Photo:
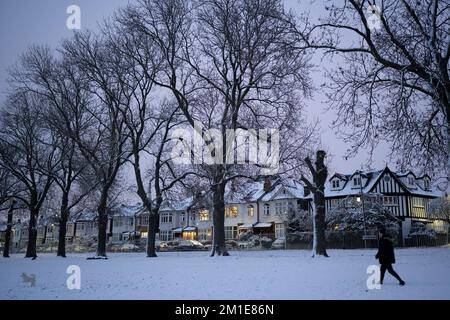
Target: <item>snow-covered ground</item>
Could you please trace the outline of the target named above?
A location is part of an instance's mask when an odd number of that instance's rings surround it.
[[[111,254],[108,261],[86,260],[89,255],[73,255],[66,259],[62,259],[49,255],[42,255],[35,261],[27,260],[20,256],[14,256],[10,259],[0,258],[0,299],[184,299],[188,300],[203,299],[228,300],[255,299],[450,299],[450,248],[432,248],[428,249],[396,249],[397,263],[394,267],[407,283],[406,287],[400,287],[388,273],[382,290],[368,290],[366,283],[369,276],[366,272],[369,265],[376,265],[375,250],[330,250],[331,258],[311,258],[309,251],[282,251],[232,252],[232,257],[218,257],[210,258],[206,252],[162,253],[158,259],[147,259],[141,254]],[[81,271],[81,290],[68,290],[66,281],[69,276],[66,272],[69,265],[78,265]],[[29,282],[24,282],[21,276],[24,272],[29,277],[35,276],[36,282],[33,288]]]

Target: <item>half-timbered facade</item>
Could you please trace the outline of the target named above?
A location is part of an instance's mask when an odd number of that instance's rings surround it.
[[[428,215],[428,204],[433,199],[442,196],[439,192],[433,189],[431,183],[431,178],[427,175],[418,177],[412,171],[404,172],[393,172],[387,166],[384,170],[365,172],[358,171],[350,175],[339,174],[335,174],[330,178],[325,191],[327,213],[338,206],[341,201],[350,197],[355,197],[364,200],[364,195],[371,193],[382,195],[383,205],[394,215],[402,221],[402,231],[404,236],[408,234],[412,222],[418,221],[428,223],[433,221]]]

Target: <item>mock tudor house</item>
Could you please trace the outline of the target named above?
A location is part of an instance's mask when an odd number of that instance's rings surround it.
[[[384,170],[364,172],[359,171],[348,175],[336,173],[329,180],[325,190],[326,204],[326,211],[329,212],[338,206],[341,201],[349,197],[353,197],[364,200],[364,195],[371,193],[382,195],[383,204],[391,213],[402,221],[401,225],[403,237],[407,236],[413,222],[433,223],[434,221],[428,217],[427,213],[428,209],[428,202],[443,195],[432,188],[431,179],[428,175],[416,176],[412,171],[402,172],[393,172],[387,166]]]

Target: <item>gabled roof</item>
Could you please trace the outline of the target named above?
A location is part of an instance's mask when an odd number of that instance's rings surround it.
[[[418,185],[413,188],[406,185],[402,182],[400,178],[408,175],[413,171],[403,172],[399,174],[392,171],[387,166],[385,169],[377,171],[370,171],[361,173],[368,179],[362,188],[363,193],[368,193],[372,192],[375,187],[380,181],[382,177],[386,174],[390,175],[400,186],[407,194],[430,197],[439,197],[440,193],[436,190],[432,190],[428,191],[422,189],[420,185]],[[352,186],[349,180],[341,189],[337,190],[332,189],[329,181],[325,188],[325,197],[340,197],[360,194],[361,190]]]
[[[336,177],[341,180],[346,181],[350,180],[349,179],[349,176],[339,173],[335,173],[329,180],[330,181]]]
[[[115,207],[111,210],[114,217],[133,217],[137,214],[142,211],[143,207],[143,205],[139,203],[140,204],[132,205],[128,205],[122,204]]]

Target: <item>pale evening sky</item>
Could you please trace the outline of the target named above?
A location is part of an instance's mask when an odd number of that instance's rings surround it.
[[[0,39],[1,43],[0,52],[0,104],[4,102],[8,88],[7,77],[7,69],[17,61],[18,56],[33,44],[48,44],[53,48],[57,47],[61,40],[71,35],[72,31],[66,28],[66,20],[68,16],[66,12],[67,7],[71,5],[78,5],[81,9],[81,27],[96,30],[97,22],[111,14],[117,7],[127,4],[129,0],[40,0],[36,1],[26,0],[2,0],[0,6]],[[344,159],[344,153],[349,147],[336,137],[330,127],[335,115],[324,110],[326,106],[324,94],[317,89],[313,99],[306,101],[309,119],[319,119],[321,124],[321,138],[323,146],[330,152],[330,172],[350,173],[361,168],[362,164],[367,160],[366,152],[362,151],[356,158]],[[323,0],[285,0],[286,7],[291,8],[295,11],[310,10],[314,18],[327,13],[324,9]],[[377,169],[383,168],[388,160],[386,147],[379,147],[372,166]],[[323,67],[329,67],[329,62],[321,63],[319,56],[313,62],[320,64],[313,76],[314,86],[319,87],[324,80],[322,75]],[[395,168],[394,163],[390,167]]]

